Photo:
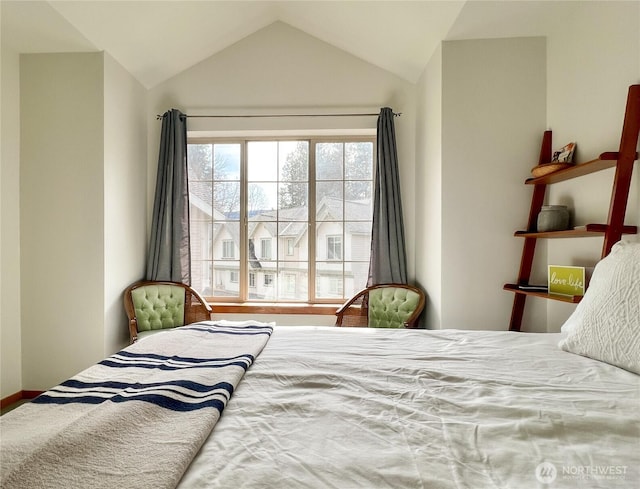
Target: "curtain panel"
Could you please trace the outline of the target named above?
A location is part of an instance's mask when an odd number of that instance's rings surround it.
[[[180,282],[190,285],[191,281],[190,263],[189,206],[187,168],[187,130],[186,117],[178,110],[172,109],[163,114],[157,176],[146,275],[147,280],[161,281],[166,280]]]
[[[396,283],[407,284],[407,270],[403,219],[393,111],[390,107],[381,108],[377,123],[377,147],[376,174],[374,184],[374,198],[371,253],[368,281],[367,286],[385,283]]]

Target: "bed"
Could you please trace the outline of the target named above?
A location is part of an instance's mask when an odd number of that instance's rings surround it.
[[[124,362],[137,355],[154,357],[158,364],[127,383],[158,386],[147,377],[164,368],[160,356],[201,365],[222,361],[219,353],[206,353],[206,361],[199,358],[207,335],[223,346],[234,380],[208,382],[219,390],[190,396],[181,389],[176,405],[156,405],[143,398],[115,402],[111,396],[123,396],[123,390],[99,391],[110,400],[93,404],[66,401],[78,396],[74,382],[45,393],[53,402],[33,402],[0,417],[2,441],[2,487],[261,488],[633,488],[640,485],[640,245],[616,246],[604,266],[597,265],[588,293],[559,334],[535,334],[499,331],[421,330],[279,326],[256,323],[203,322],[148,338],[116,354]],[[79,382],[114,380],[98,364],[74,378]],[[112,417],[105,421],[93,413],[113,404]],[[83,411],[62,429],[60,420],[78,408]],[[235,337],[247,332],[248,343],[237,344]],[[216,377],[206,368],[194,369]]]

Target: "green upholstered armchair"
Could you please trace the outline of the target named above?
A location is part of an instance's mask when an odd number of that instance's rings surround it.
[[[139,339],[154,333],[192,323],[211,319],[212,310],[208,303],[194,290],[186,284],[164,281],[141,281],[133,284],[124,291],[124,303],[129,322],[130,342],[133,343]]]
[[[424,308],[426,300],[425,293],[419,288],[403,284],[380,284],[367,287],[359,292],[336,311],[336,326],[362,326],[386,328],[416,328],[420,314]]]

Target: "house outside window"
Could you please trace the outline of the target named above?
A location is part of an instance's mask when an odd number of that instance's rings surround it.
[[[188,150],[192,260],[192,286],[210,300],[236,302],[253,301],[323,303],[340,302],[365,286],[368,274],[372,216],[374,138],[358,136],[284,139],[190,139]]]

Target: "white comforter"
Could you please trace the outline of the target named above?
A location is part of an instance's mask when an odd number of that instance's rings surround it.
[[[335,328],[279,327],[240,385],[206,443],[180,483],[179,488],[341,488],[467,488],[474,489],[497,488],[640,488],[640,377],[615,367],[562,351],[556,346],[561,335],[496,332],[383,330]]]

